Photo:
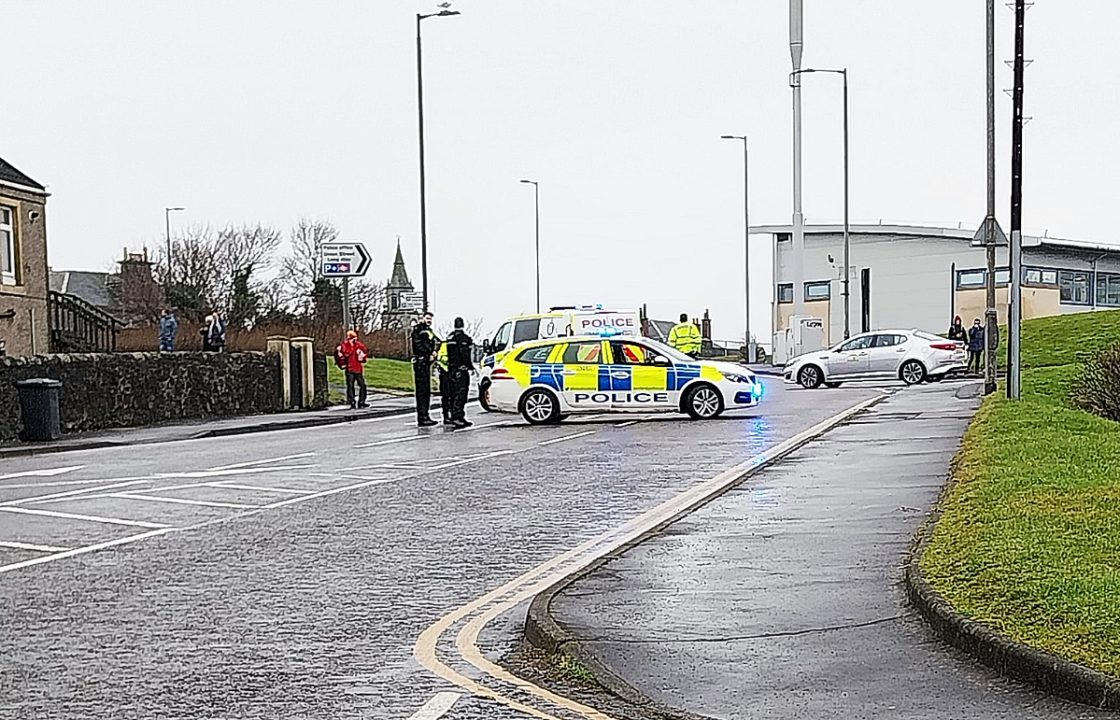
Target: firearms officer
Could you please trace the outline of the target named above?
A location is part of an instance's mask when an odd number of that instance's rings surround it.
[[[454,321],[454,330],[447,340],[447,352],[453,401],[451,419],[453,428],[460,429],[468,427],[472,424],[465,417],[465,408],[470,382],[470,374],[473,368],[472,350],[473,341],[465,332],[463,318],[457,317]]]
[[[411,337],[417,419],[418,427],[428,427],[438,424],[430,418],[432,368],[432,363],[436,355],[436,337],[432,329],[433,314],[425,312],[420,321],[413,326]]]

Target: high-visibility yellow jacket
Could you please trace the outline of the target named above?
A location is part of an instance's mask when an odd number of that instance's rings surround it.
[[[690,355],[694,355],[700,352],[702,344],[702,336],[700,330],[694,323],[688,322],[683,322],[676,325],[671,329],[668,340],[670,346],[682,352]]]
[[[448,348],[446,340],[441,340],[439,344],[436,360],[436,364],[441,371],[447,372],[449,368],[448,359]]]

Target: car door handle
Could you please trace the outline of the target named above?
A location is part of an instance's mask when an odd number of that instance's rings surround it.
[[[623,372],[612,372],[611,375],[613,378],[620,379],[625,379],[630,377],[629,373]]]
[[[576,375],[576,371],[574,370],[564,370],[560,373],[565,376],[571,376]]]
[[[904,353],[906,352],[906,348],[899,348],[895,351],[898,353]]]

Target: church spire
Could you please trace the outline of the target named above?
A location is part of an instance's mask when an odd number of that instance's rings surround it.
[[[392,271],[388,286],[389,288],[406,289],[411,291],[413,286],[408,276],[400,244],[400,240],[398,236],[397,243],[396,254]]]

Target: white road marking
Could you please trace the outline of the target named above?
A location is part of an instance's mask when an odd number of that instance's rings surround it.
[[[302,453],[271,458],[226,465],[210,468],[210,470],[215,471],[230,470],[261,465],[315,456],[313,452]]]
[[[58,468],[24,471],[4,475],[0,475],[0,480],[4,480],[28,477],[51,477],[60,475],[82,469],[86,466],[78,465]]]
[[[298,495],[311,494],[313,491],[308,490],[258,486],[238,484],[221,481],[212,483],[208,483],[207,486],[217,488],[240,490],[253,491],[269,492],[281,494],[293,494]]]
[[[627,427],[632,426],[642,421],[639,420],[633,420],[617,424],[615,427],[618,428],[623,428]]]
[[[462,658],[486,675],[506,683],[510,683],[541,700],[589,719],[610,720],[608,716],[592,708],[553,693],[515,676],[489,660],[478,646],[478,636],[491,621],[532,597],[537,593],[645,534],[693,511],[721,494],[753,470],[782,457],[882,400],[878,397],[857,404],[681,493],[639,516],[541,564],[502,586],[444,616],[421,634],[414,647],[414,657],[434,674],[477,695],[545,720],[558,720],[556,716],[527,705],[464,675],[439,659],[437,650],[442,636],[458,623],[472,617],[457,634],[456,645]]]
[[[109,524],[139,527],[154,529],[169,529],[169,525],[144,521],[130,520],[52,511],[18,507],[0,507],[0,511],[17,513],[21,514],[38,515],[63,519],[82,520]]]
[[[149,482],[149,479],[137,478],[114,483],[104,486],[67,491],[45,495],[27,497],[0,503],[0,510],[5,506],[13,506],[25,503],[30,504],[38,504],[43,502],[62,501],[69,499],[80,499],[75,496],[92,494],[101,491],[124,487],[128,487]]]
[[[286,466],[233,468],[198,471],[190,471],[171,473],[157,473],[151,477],[159,479],[191,479],[267,473],[285,471],[294,471],[311,469],[317,465],[288,465]]]
[[[16,570],[31,566],[84,554],[135,542],[170,532],[172,528],[165,527],[156,530],[70,550],[3,566],[0,566],[0,573]]]
[[[423,706],[410,716],[409,720],[437,720],[446,714],[462,696],[460,693],[448,692],[440,692],[435,695]]]
[[[4,547],[14,549],[18,549],[49,553],[66,552],[69,548],[53,546],[31,544],[13,541],[0,541],[0,547]]]
[[[113,481],[103,478],[91,479],[34,483],[24,483],[0,485],[0,490],[13,489],[42,488],[62,486],[85,485],[91,485]],[[131,478],[136,481],[145,478]]]
[[[413,441],[431,437],[430,435],[414,435],[404,437],[394,438],[368,443],[356,445],[353,447],[356,449],[361,449],[401,443]]]
[[[116,498],[143,501],[150,501],[177,504],[246,510],[251,509],[256,509],[263,506],[235,503],[208,501],[143,494],[116,493],[109,496]]]
[[[544,441],[538,443],[539,446],[546,446],[591,435],[597,432],[593,430],[576,433]]]

